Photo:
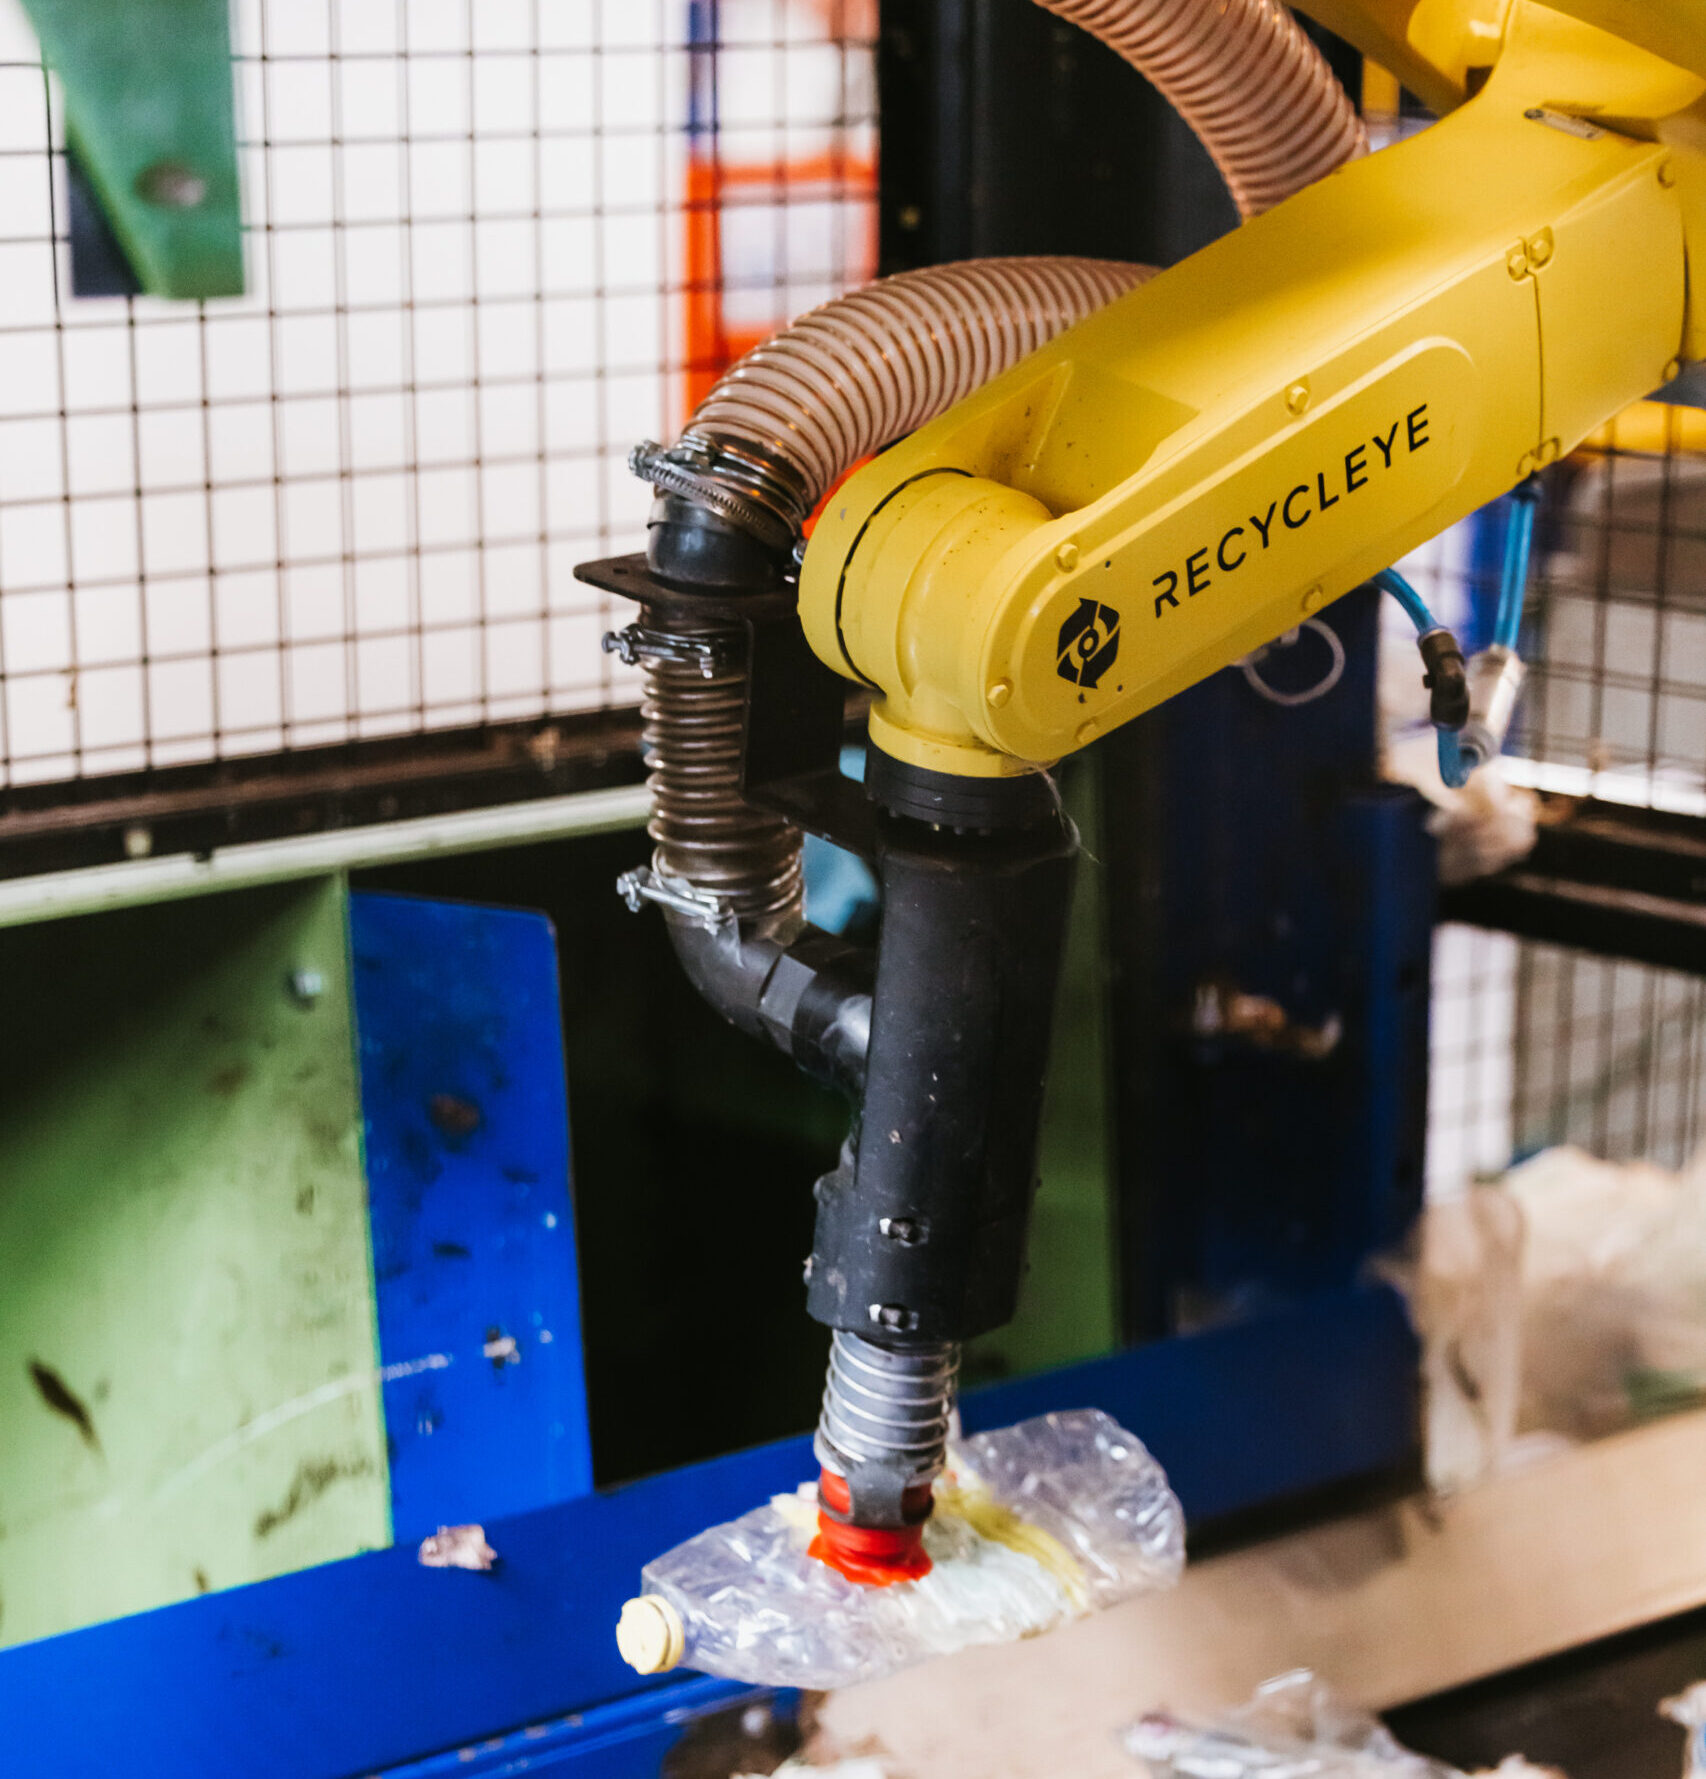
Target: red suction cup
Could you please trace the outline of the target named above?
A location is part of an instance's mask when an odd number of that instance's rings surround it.
[[[823,1468],[819,1482],[819,1531],[809,1547],[809,1554],[857,1584],[882,1587],[900,1581],[920,1579],[931,1571],[932,1561],[922,1545],[923,1526],[930,1513],[931,1484],[921,1483],[903,1495],[903,1511],[917,1520],[900,1528],[868,1528],[855,1526],[836,1516],[851,1512],[851,1499],[845,1477]]]

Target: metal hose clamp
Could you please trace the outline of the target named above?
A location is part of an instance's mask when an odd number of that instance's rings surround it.
[[[757,452],[743,450],[729,442],[688,431],[668,449],[650,440],[635,446],[629,457],[630,470],[660,493],[693,501],[777,550],[791,551],[807,514],[803,487],[785,466]]]

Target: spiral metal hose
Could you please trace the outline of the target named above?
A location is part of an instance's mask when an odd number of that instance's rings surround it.
[[[717,664],[710,672],[682,661],[648,660],[644,666],[642,742],[653,809],[648,831],[655,844],[654,867],[662,876],[716,897],[723,913],[766,932],[797,918],[803,902],[800,832],[792,824],[745,801],[740,786],[746,696],[745,635],[731,626],[671,618],[671,632],[707,639],[718,647]]]
[[[955,1342],[933,1342],[887,1345],[841,1329],[834,1333],[815,1451],[824,1467],[846,1477],[866,1463],[889,1467],[907,1484],[928,1482],[941,1471],[955,1397],[961,1350]]]

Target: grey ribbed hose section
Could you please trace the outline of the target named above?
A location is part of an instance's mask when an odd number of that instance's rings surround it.
[[[954,1403],[959,1362],[958,1344],[930,1342],[903,1346],[884,1346],[842,1329],[834,1333],[816,1447],[819,1461],[842,1476],[867,1462],[895,1468],[907,1485],[933,1478],[942,1467]]]
[[[1038,0],[1047,10],[1084,28],[1138,69],[1177,110],[1215,160],[1242,215],[1258,215],[1368,149],[1366,133],[1354,106],[1318,49],[1279,0]]]
[[[858,460],[920,427],[1071,326],[1154,275],[1153,268],[1087,258],[1015,258],[964,261],[895,275],[825,304],[745,356],[722,377],[695,413],[689,431],[754,447],[790,465],[805,482],[808,509]]]

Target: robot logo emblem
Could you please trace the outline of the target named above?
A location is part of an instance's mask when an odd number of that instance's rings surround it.
[[[1062,624],[1057,643],[1057,671],[1064,680],[1093,690],[1118,656],[1120,615],[1114,608],[1084,598]]]

